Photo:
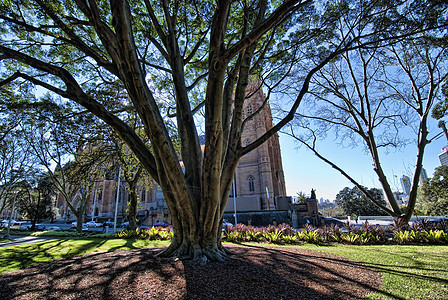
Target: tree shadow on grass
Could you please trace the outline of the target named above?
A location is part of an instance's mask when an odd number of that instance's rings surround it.
[[[234,254],[231,259],[221,264],[220,268],[216,268],[212,265],[198,266],[185,265],[185,275],[187,283],[188,298],[193,299],[320,299],[359,299],[373,292],[381,292],[382,276],[370,268],[340,256],[303,249],[299,247],[279,247],[244,245],[228,247]],[[388,294],[391,299],[402,299],[392,295]],[[228,276],[223,278],[222,273]]]
[[[378,291],[381,284],[381,275],[369,268],[347,259],[334,255],[297,248],[275,248],[260,246],[240,246],[232,245],[228,247],[235,253],[226,262],[203,265],[193,265],[189,263],[157,257],[156,253],[161,249],[137,249],[95,253],[38,264],[24,269],[0,275],[0,299],[59,299],[63,298],[78,299],[299,299],[358,299],[372,292]]]
[[[172,284],[173,278],[182,278],[183,274],[181,262],[175,262],[171,259],[162,259],[155,257],[157,249],[137,249],[135,250],[121,250],[113,252],[98,252],[34,265],[25,269],[2,274],[0,274],[0,299],[131,299],[179,299],[179,297],[169,298],[171,291],[176,292],[178,283]],[[180,290],[180,299],[185,291]]]

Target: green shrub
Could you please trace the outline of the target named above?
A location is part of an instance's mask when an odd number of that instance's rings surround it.
[[[127,239],[136,238],[140,238],[139,230],[122,230],[115,233],[115,237],[120,238]]]
[[[341,240],[349,244],[359,244],[360,234],[352,232],[347,232],[349,233],[341,233]]]
[[[444,236],[448,235],[448,234],[441,230],[430,230],[427,235],[427,238],[429,242],[436,244],[443,244],[446,239],[446,237]]]
[[[244,234],[243,232],[235,231],[226,231],[226,240],[229,242],[243,242],[244,240]]]
[[[279,243],[283,240],[281,239],[282,235],[282,231],[280,229],[276,229],[273,231],[269,231],[265,232],[262,234],[264,239],[268,242],[271,243]]]
[[[159,234],[160,240],[169,240],[173,238],[174,234],[174,232],[170,231],[165,231],[161,230],[163,231],[159,231]]]
[[[412,231],[405,230],[401,230],[403,231],[394,231],[393,234],[394,238],[401,244],[407,243],[414,240],[413,234],[410,233],[415,231],[411,230]]]
[[[298,240],[310,243],[321,243],[323,240],[318,230],[301,230],[303,231],[298,231],[296,234],[296,236]]]
[[[297,242],[297,236],[293,234],[294,235],[283,235],[282,238],[283,242],[287,244],[296,244]]]
[[[245,241],[250,242],[260,242],[263,236],[262,232],[258,231],[249,230],[245,232]]]

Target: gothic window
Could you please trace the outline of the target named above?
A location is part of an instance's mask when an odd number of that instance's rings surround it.
[[[146,190],[144,189],[143,188],[142,193],[141,201],[142,203],[146,202]]]
[[[249,189],[250,192],[254,192],[255,188],[254,190],[254,184],[255,178],[253,176],[249,176],[247,180],[248,181]]]
[[[250,145],[251,141],[248,139],[246,139],[245,142],[245,146],[246,146]]]

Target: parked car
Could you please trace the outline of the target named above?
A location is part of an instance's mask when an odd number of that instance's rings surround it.
[[[46,229],[46,227],[42,224],[35,224],[35,230],[40,231],[42,231]],[[26,228],[27,230],[31,230],[32,226],[32,224],[31,223],[27,223],[26,226]]]
[[[129,229],[129,221],[125,222],[123,222],[120,227],[121,227],[125,229]]]
[[[94,221],[90,221],[86,223],[85,222],[86,227],[93,228],[97,227],[101,227],[102,225],[102,223],[98,223]]]
[[[0,225],[0,227],[7,228],[8,226],[9,221],[10,220],[6,219],[2,221]],[[17,222],[19,221],[11,220],[11,226],[12,226]]]
[[[71,229],[76,229],[77,227],[77,221],[75,221],[71,223]],[[83,224],[80,226],[85,227],[87,228],[86,223],[81,223]]]
[[[14,224],[11,221],[11,229],[22,229],[29,230],[31,228],[32,224],[31,222],[27,221],[15,221]],[[36,224],[36,230],[39,230],[38,227],[40,224]],[[41,225],[40,228],[44,227]]]

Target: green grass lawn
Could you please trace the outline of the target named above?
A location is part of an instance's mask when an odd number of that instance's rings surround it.
[[[319,246],[311,245],[295,246],[313,250],[327,252],[347,257],[373,267],[383,274],[384,284],[380,292],[371,295],[366,299],[448,299],[448,246],[399,246],[395,245],[379,246],[353,246],[345,245]],[[123,249],[135,249],[147,247],[163,247],[168,245],[170,241],[160,241],[112,239],[56,239],[44,242],[4,248],[0,248],[0,272],[6,272],[27,267],[36,263],[93,252],[108,251]]]
[[[0,248],[0,273],[24,268],[36,263],[44,262],[62,258],[75,256],[93,252],[110,251],[125,249],[136,249],[148,247],[165,247],[169,245],[169,241],[161,241],[113,239],[55,239],[48,241],[11,247]]]
[[[402,246],[396,245],[374,246],[350,246],[348,245],[326,246],[307,245],[303,247],[314,250],[332,253],[343,256],[373,267],[383,274],[384,280],[384,284],[382,288],[382,292],[373,294],[365,299],[448,299],[448,246]]]

